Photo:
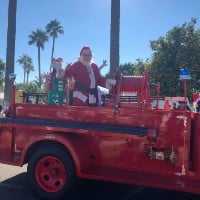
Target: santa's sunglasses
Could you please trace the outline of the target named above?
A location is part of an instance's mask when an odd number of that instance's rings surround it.
[[[87,57],[92,57],[92,55],[90,54],[82,54],[82,56]]]

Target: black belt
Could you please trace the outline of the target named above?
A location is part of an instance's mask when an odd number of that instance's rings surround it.
[[[74,86],[76,88],[83,92],[86,92],[90,94],[95,95],[97,93],[97,89],[95,88],[89,88],[81,84],[76,82]]]

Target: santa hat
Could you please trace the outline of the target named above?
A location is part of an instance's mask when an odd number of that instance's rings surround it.
[[[92,55],[92,50],[89,48],[91,47],[85,46],[83,47],[82,48],[80,52],[80,57],[82,55],[83,51],[90,52]]]

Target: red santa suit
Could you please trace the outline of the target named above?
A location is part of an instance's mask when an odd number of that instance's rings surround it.
[[[97,105],[98,103],[98,97],[97,86],[99,85],[103,87],[105,87],[106,81],[106,79],[100,75],[99,69],[98,69],[97,65],[93,63],[89,64],[85,64],[80,61],[78,61],[73,64],[67,67],[65,71],[65,74],[66,78],[73,78],[75,81],[75,83],[73,91],[73,104],[76,105]],[[90,50],[89,47],[83,47],[80,54],[83,52],[83,49]]]

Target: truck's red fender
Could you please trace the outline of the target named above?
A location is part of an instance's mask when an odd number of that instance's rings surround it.
[[[75,150],[75,148],[73,148],[73,146],[70,141],[66,136],[66,134],[64,138],[61,134],[54,133],[56,134],[49,133],[48,134],[41,136],[42,135],[35,137],[31,137],[28,143],[27,142],[22,152],[20,159],[20,166],[24,166],[23,165],[25,161],[25,158],[26,154],[30,149],[32,147],[39,142],[39,143],[45,140],[53,141],[54,142],[63,145],[70,154],[74,163],[75,168],[76,172],[76,174],[80,174],[79,173],[81,169],[80,160]]]

